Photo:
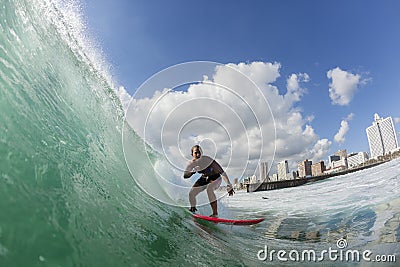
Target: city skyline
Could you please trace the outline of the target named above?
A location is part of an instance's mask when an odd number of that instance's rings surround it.
[[[325,160],[315,163],[306,159],[297,163],[297,169],[298,177],[303,177],[319,175],[331,169],[339,168],[343,170],[344,169],[357,167],[359,164],[364,163],[370,159],[376,159],[380,156],[384,156],[394,152],[395,151],[400,149],[394,127],[392,117],[382,118],[375,112],[372,124],[373,125],[366,128],[366,132],[368,136],[370,151],[368,152],[364,151],[352,152],[348,154],[346,149],[342,149],[337,151],[331,155],[329,155],[327,160],[328,164],[328,169],[326,169]],[[291,172],[288,167],[288,161],[284,160],[276,164],[278,172],[271,175],[277,174],[278,180],[287,180],[287,174]]]

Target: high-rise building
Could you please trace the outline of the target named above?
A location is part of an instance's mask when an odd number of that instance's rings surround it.
[[[326,170],[326,165],[325,167],[324,161],[321,161],[317,163],[311,165],[312,171],[312,175],[315,176],[322,175],[325,170]]]
[[[268,182],[269,178],[268,180],[268,163],[266,162],[260,162],[259,165],[260,181],[263,182]]]
[[[286,159],[285,161],[279,162],[277,166],[278,172],[278,179],[281,180],[287,180],[289,178],[287,174],[289,173],[288,161]]]
[[[307,176],[312,175],[312,170],[311,165],[312,167],[312,161],[308,161],[308,159],[306,159],[306,160],[299,163],[298,164],[298,171],[299,175],[297,175],[301,178],[303,178]]]
[[[370,125],[366,130],[367,135],[371,154],[371,158],[377,158],[378,156],[382,156],[387,154],[394,149],[398,148],[398,142],[393,122],[392,118],[388,117],[384,119],[380,118],[378,114],[374,114],[374,120],[371,127]]]

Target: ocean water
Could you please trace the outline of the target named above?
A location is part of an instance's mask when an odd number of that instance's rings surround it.
[[[154,175],[139,137],[132,131],[123,128],[124,111],[104,63],[85,38],[84,26],[79,26],[80,13],[67,2],[44,0],[3,0],[0,5],[0,266],[248,266],[287,264],[283,261],[258,260],[258,252],[266,247],[276,250],[311,249],[320,251],[329,247],[337,248],[337,241],[344,237],[350,249],[370,250],[375,254],[391,254],[399,257],[400,223],[400,160],[395,160],[374,168],[300,187],[254,193],[237,192],[234,197],[224,197],[219,201],[220,216],[235,218],[266,217],[266,221],[254,226],[236,227],[195,222],[184,208],[174,207],[161,203],[144,193],[134,179],[145,179]],[[125,163],[121,137],[123,131],[131,137],[137,163],[132,171],[137,176],[133,179]],[[327,261],[327,265],[345,265],[354,263],[337,261]],[[209,213],[209,206],[199,207],[202,213]]]

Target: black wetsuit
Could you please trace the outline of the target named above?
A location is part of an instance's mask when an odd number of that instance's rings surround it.
[[[199,186],[204,186],[218,179],[221,175],[220,173],[214,174],[212,174],[213,168],[212,170],[211,166],[208,166],[207,168],[198,172],[199,173],[203,174],[202,175],[196,182],[194,186],[196,187]]]

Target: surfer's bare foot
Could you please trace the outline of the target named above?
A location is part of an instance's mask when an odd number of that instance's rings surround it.
[[[189,210],[190,212],[195,213],[197,210],[197,208],[195,207],[191,207]]]
[[[218,218],[218,214],[213,214],[208,217]]]

